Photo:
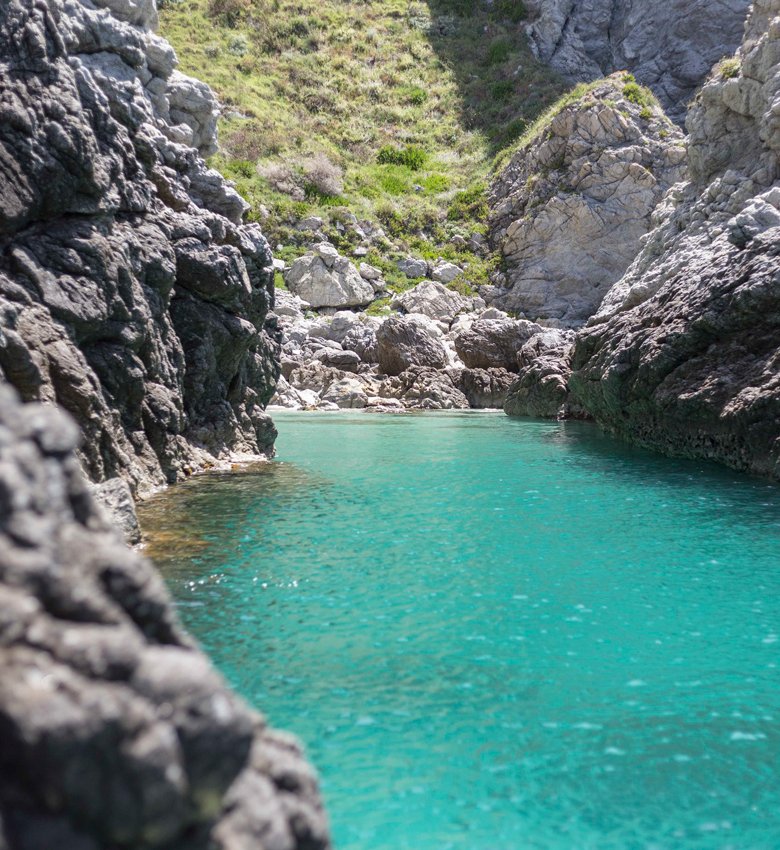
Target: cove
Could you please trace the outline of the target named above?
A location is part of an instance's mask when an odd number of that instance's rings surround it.
[[[277,725],[297,733],[319,771],[337,850],[661,850],[772,850],[780,845],[780,487],[708,464],[662,457],[612,441],[588,424],[513,420],[499,414],[443,413],[396,417],[343,414],[278,414],[278,460],[245,473],[204,476],[172,489],[144,506],[141,519],[150,538],[148,552],[164,572],[186,623],[233,685]]]

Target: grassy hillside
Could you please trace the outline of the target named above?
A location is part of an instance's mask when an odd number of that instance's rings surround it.
[[[483,230],[485,214],[484,190],[494,157],[519,137],[565,89],[550,70],[536,62],[528,50],[522,28],[523,8],[520,0],[493,0],[489,11],[474,0],[430,0],[426,3],[397,0],[169,0],[161,3],[161,32],[177,49],[181,70],[209,82],[224,105],[221,127],[222,152],[211,163],[232,180],[253,206],[253,216],[265,215],[264,228],[281,256],[289,259],[302,253],[293,223],[312,213],[325,218],[327,233],[342,250],[349,251],[349,236],[334,226],[349,213],[381,224],[390,238],[381,255],[368,258],[392,268],[387,255],[403,249],[430,259],[440,255],[471,264],[472,278],[484,277],[487,263],[450,244],[450,237]]]

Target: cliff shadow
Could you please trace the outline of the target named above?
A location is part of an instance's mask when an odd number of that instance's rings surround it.
[[[440,60],[454,76],[458,87],[460,102],[457,106],[461,123],[465,128],[482,134],[493,157],[517,141],[538,116],[571,87],[560,76],[533,56],[525,32],[526,12],[521,0],[494,0],[488,8],[481,0],[426,0],[425,4],[409,4],[410,23],[425,29],[429,42]]]

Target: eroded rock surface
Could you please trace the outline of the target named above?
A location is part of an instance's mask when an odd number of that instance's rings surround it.
[[[642,83],[653,89],[669,113],[681,124],[685,116],[685,105],[719,59],[733,53],[740,41],[750,0],[524,0],[531,19],[527,29],[532,47],[537,56],[573,81],[592,80],[624,68],[632,71]]]
[[[127,549],[97,507],[74,452],[80,433],[73,421],[49,405],[21,404],[7,386],[0,382],[0,846],[13,850],[115,850],[119,848],[181,850],[243,850],[262,847],[280,850],[325,850],[329,845],[316,779],[294,739],[274,731],[229,690],[207,660],[182,631],[160,577],[146,560]]]
[[[0,371],[25,399],[55,402],[71,413],[86,436],[80,450],[86,472],[96,482],[122,475],[135,493],[148,491],[223,456],[271,452],[275,431],[263,409],[274,390],[278,370],[275,334],[263,326],[273,296],[271,256],[259,227],[240,223],[247,204],[200,156],[215,149],[216,102],[207,87],[174,71],[176,60],[171,46],[150,31],[157,17],[151,0],[48,0],[8,0],[0,6],[0,75],[3,79],[0,130]]]
[[[580,326],[596,311],[609,288],[621,277],[640,249],[640,239],[650,230],[653,211],[669,187],[684,176],[685,150],[682,134],[656,105],[633,102],[644,95],[624,74],[617,74],[559,112],[531,142],[516,153],[491,187],[491,238],[506,258],[507,290],[490,300],[499,308],[519,312],[535,320],[553,320],[566,327]]]
[[[527,413],[534,375],[550,379],[554,385],[549,408],[575,404],[616,435],[665,452],[718,460],[738,469],[780,478],[780,219],[780,4],[780,0],[756,0],[748,20],[744,41],[733,63],[713,74],[695,101],[688,116],[689,180],[671,189],[654,214],[654,227],[627,273],[610,289],[598,312],[576,336],[570,353],[563,348],[550,351],[547,365],[529,363],[510,392],[506,410]]]

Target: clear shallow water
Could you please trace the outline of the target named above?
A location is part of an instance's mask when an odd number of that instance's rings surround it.
[[[440,414],[410,417],[277,414],[279,460],[253,473],[211,476],[177,487],[148,505],[142,520],[153,537],[149,552],[162,567],[186,622],[233,684],[273,720],[301,737],[320,773],[338,850],[715,850],[778,850],[780,842],[780,488],[703,463],[669,460],[610,441],[586,424],[525,422],[488,414]]]

